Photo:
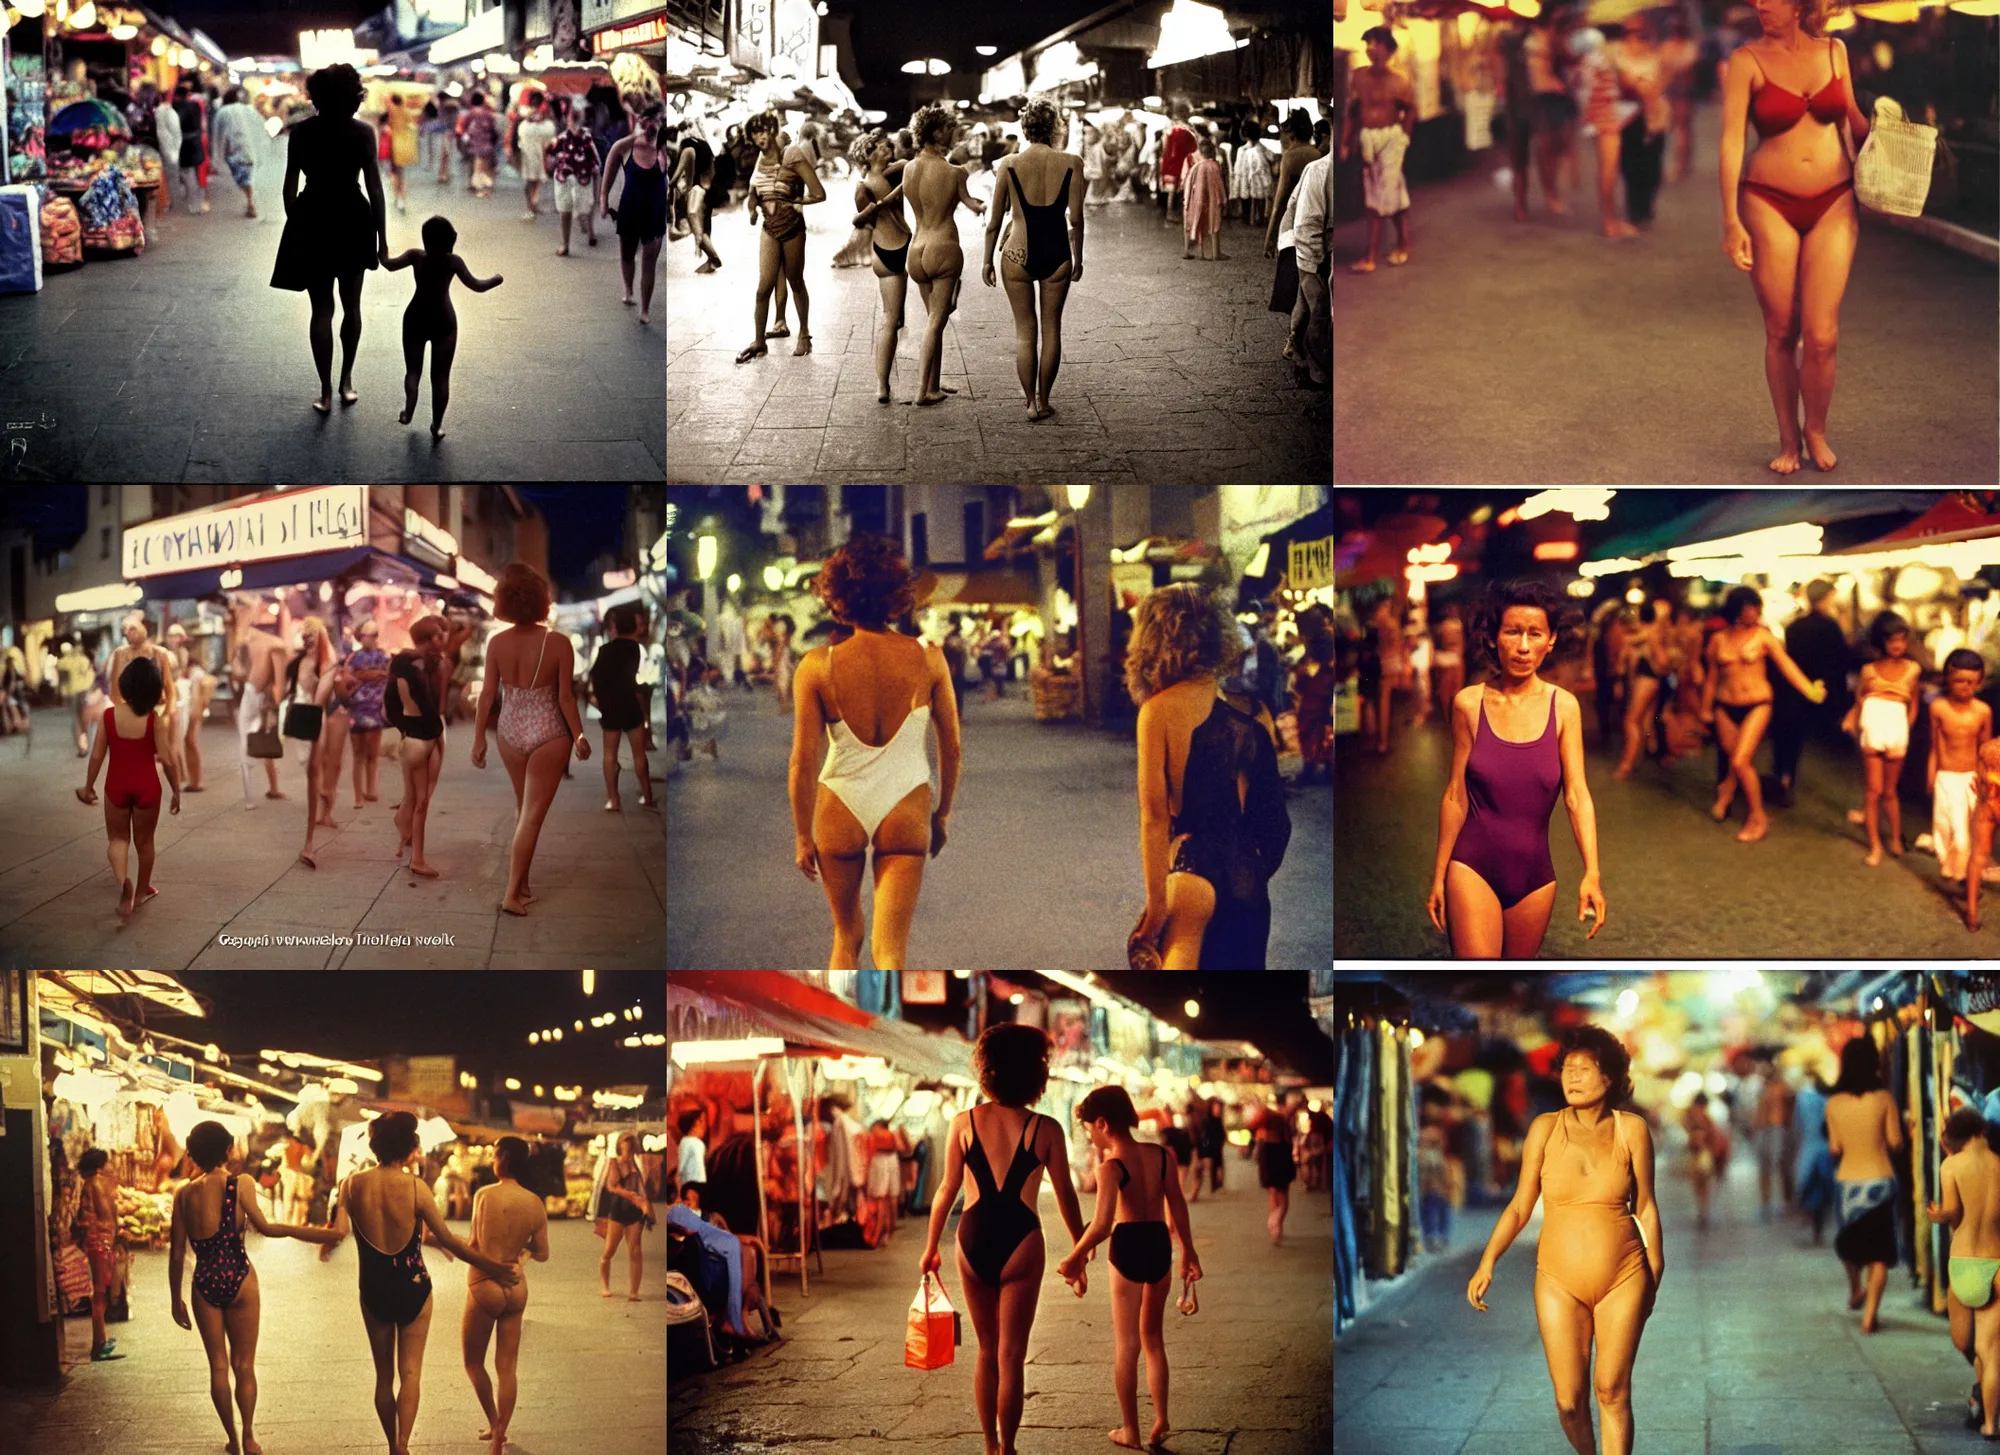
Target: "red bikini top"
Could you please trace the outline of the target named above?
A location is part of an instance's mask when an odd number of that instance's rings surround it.
[[[1750,108],[1751,120],[1762,138],[1789,130],[1808,114],[1822,123],[1837,123],[1846,112],[1848,104],[1844,77],[1838,74],[1837,68],[1826,84],[1808,97],[1778,86],[1765,75],[1764,83],[1754,96]],[[1834,65],[1833,42],[1829,38],[1829,63]],[[1764,75],[1762,66],[1753,53],[1752,58]]]

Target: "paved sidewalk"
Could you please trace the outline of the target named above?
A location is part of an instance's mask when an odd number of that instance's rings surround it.
[[[1924,1307],[1901,1268],[1891,1269],[1876,1336],[1861,1335],[1858,1314],[1846,1310],[1846,1281],[1831,1245],[1815,1248],[1803,1222],[1758,1222],[1755,1157],[1737,1156],[1714,1200],[1712,1227],[1699,1233],[1676,1136],[1659,1154],[1656,1180],[1666,1240],[1666,1272],[1657,1307],[1643,1334],[1632,1380],[1637,1449],[1654,1455],[1951,1455],[1983,1447],[1961,1424],[1971,1373],[1949,1340],[1947,1321]],[[1533,1306],[1539,1214],[1498,1265],[1485,1316],[1466,1305],[1464,1291],[1484,1244],[1468,1236],[1342,1335],[1335,1364],[1335,1449],[1342,1455],[1547,1455],[1564,1449]]]
[[[771,341],[769,356],[738,367],[734,356],[753,339],[758,233],[739,208],[717,217],[713,233],[725,266],[713,275],[694,275],[699,258],[691,242],[669,243],[661,264],[667,292],[670,483],[1124,482],[1150,483],[1311,482],[1328,478],[1330,411],[1327,394],[1298,390],[1280,353],[1286,320],[1267,310],[1274,263],[1263,258],[1261,231],[1230,221],[1222,232],[1223,262],[1181,261],[1182,232],[1148,204],[1111,204],[1086,211],[1083,278],[1070,291],[1064,315],[1062,364],[1052,395],[1055,418],[1030,424],[1015,370],[1013,318],[1003,289],[982,284],[983,219],[961,212],[958,229],[968,259],[958,307],[943,338],[942,382],[960,390],[956,398],[920,410],[912,407],[925,312],[920,290],[911,284],[892,387],[896,405],[878,404],[872,341],[883,309],[877,279],[868,267],[834,270],[830,261],[849,236],[853,182],[833,177],[826,204],[807,208],[806,266],[814,353],[795,358],[796,338]]]
[[[1126,968],[1125,938],[1144,907],[1131,741],[1071,724],[1037,724],[1019,683],[997,702],[971,692],[965,704],[962,774],[947,846],[924,864],[924,881],[909,944],[912,964],[955,968],[1104,970]],[[749,694],[726,692],[730,721],[718,762],[699,754],[666,783],[672,905],[667,968],[797,968],[824,963],[832,942],[830,911],[821,885],[807,881],[796,868],[786,778],[792,726],[769,691]],[[1320,783],[1285,792],[1293,829],[1284,862],[1270,884],[1273,912],[1267,967],[1296,970],[1329,964],[1332,956],[1331,789]],[[873,884],[863,880],[864,913],[872,922]]]
[[[658,294],[650,329],[622,305],[617,240],[600,220],[600,245],[558,259],[555,213],[529,225],[520,186],[503,182],[490,202],[476,201],[458,181],[440,187],[434,170],[411,170],[408,214],[387,213],[390,249],[418,247],[424,218],[442,212],[459,231],[457,251],[476,276],[504,275],[504,285],[484,295],[453,288],[461,330],[443,441],[432,447],[428,359],[417,421],[403,427],[402,314],[412,295],[412,273],[370,270],[363,287],[363,334],[354,375],[360,402],[323,419],[308,407],[319,390],[309,348],[307,296],[268,287],[284,219],[282,141],[257,176],[260,219],[249,221],[226,167],[214,171],[207,215],[169,214],[147,252],[46,275],[41,293],[0,297],[0,481],[229,482],[471,480],[658,480],[664,468],[664,307]]]
[[[254,768],[257,810],[244,811],[235,731],[211,720],[202,734],[206,792],[184,795],[178,818],[163,810],[156,833],[158,897],[121,922],[100,806],[84,807],[73,797],[86,768],[67,737],[68,713],[39,710],[28,758],[18,735],[0,741],[0,968],[79,966],[163,969],[654,968],[663,953],[665,854],[661,814],[637,809],[631,757],[621,753],[622,815],[605,813],[598,725],[586,718],[593,753],[558,790],[538,842],[531,880],[537,897],[526,918],[500,912],[515,814],[510,780],[490,739],[486,770],[472,768],[470,723],[449,729],[446,761],[428,819],[427,851],[442,877],[423,881],[397,867],[393,813],[402,784],[387,732],[379,774],[380,800],[352,810],[351,756],[333,810],[340,827],[316,838],[317,871],[296,860],[304,839],[305,771],[289,754],[278,770],[286,801],[266,800],[263,767]],[[222,937],[362,935],[450,938],[450,944],[224,945]]]
[[[783,1339],[734,1364],[671,1385],[669,1455],[766,1455],[803,1449],[834,1455],[980,1455],[984,1448],[971,1389],[977,1350],[969,1317],[953,1364],[937,1371],[915,1371],[904,1365],[903,1336],[926,1230],[922,1219],[906,1218],[884,1249],[828,1252],[802,1298],[796,1275],[773,1275],[773,1297],[784,1320]],[[1332,1254],[1329,1198],[1294,1184],[1283,1247],[1271,1247],[1262,1225],[1268,1206],[1251,1164],[1231,1156],[1225,1192],[1190,1204],[1190,1222],[1204,1271],[1195,1317],[1166,1309],[1171,1455],[1324,1455],[1332,1432]],[[1080,1303],[1054,1270],[1070,1241],[1046,1187],[1039,1212],[1050,1252],[1028,1349],[1020,1446],[1025,1455],[1099,1455],[1119,1417],[1109,1358],[1113,1334],[1105,1257],[1090,1264],[1087,1295]],[[942,1279],[957,1309],[964,1309],[955,1258],[947,1248]],[[1139,1382],[1142,1431],[1152,1422],[1142,1363]],[[1081,1199],[1087,1219],[1095,1194]]]
[[[1653,231],[1619,243],[1601,238],[1594,177],[1569,193],[1570,217],[1550,218],[1534,180],[1529,223],[1512,222],[1512,192],[1495,184],[1504,144],[1460,176],[1414,189],[1411,264],[1357,276],[1345,268],[1366,251],[1366,220],[1346,217],[1336,229],[1334,383],[1336,484],[1769,484],[1778,431],[1763,371],[1763,328],[1750,280],[1723,257],[1717,166],[1719,111],[1709,103],[1695,109],[1691,175],[1662,189]],[[1828,430],[1840,462],[1829,478],[1809,467],[1790,483],[1980,485],[1999,479],[2000,282],[1992,265],[1874,221],[1867,211],[1841,314],[1839,374]]]
[[[598,1295],[598,1242],[586,1221],[552,1221],[550,1261],[531,1264],[509,1455],[657,1455],[664,1443],[664,1319],[657,1239],[648,1238],[644,1302],[605,1301]],[[168,1254],[138,1253],[131,1273],[131,1322],[111,1326],[122,1361],[90,1364],[88,1318],[65,1320],[65,1359],[77,1361],[54,1391],[16,1386],[0,1392],[0,1446],[12,1455],[217,1455],[224,1447],[200,1335],[172,1324],[167,1287]],[[246,1241],[261,1289],[256,1435],[267,1455],[330,1455],[387,1448],[372,1403],[374,1368],[355,1297],[355,1248],[343,1247],[323,1266],[311,1244],[251,1236]],[[486,1451],[474,1437],[485,1421],[461,1363],[459,1328],[465,1298],[463,1268],[433,1248],[424,1255],[436,1288],[425,1352],[421,1404],[409,1447],[413,1453]]]

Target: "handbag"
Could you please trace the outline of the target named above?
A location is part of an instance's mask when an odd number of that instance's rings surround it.
[[[958,1336],[958,1318],[940,1285],[932,1298],[933,1274],[926,1272],[918,1295],[909,1308],[906,1336],[906,1363],[908,1367],[929,1370],[943,1367],[953,1362]]]
[[[247,733],[245,751],[249,757],[262,759],[281,759],[284,754],[281,738],[276,729],[277,720],[275,707],[266,705],[259,729]]]
[[[58,1288],[70,1300],[90,1298],[93,1288],[91,1271],[85,1254],[72,1242],[65,1240],[56,1249],[56,1268]]]
[[[1854,193],[1860,204],[1887,214],[1912,217],[1921,215],[1930,189],[1939,129],[1907,121],[1899,103],[1887,96],[1876,98],[1870,132],[1857,155],[1852,156]],[[1852,142],[1843,124],[1844,147]]]

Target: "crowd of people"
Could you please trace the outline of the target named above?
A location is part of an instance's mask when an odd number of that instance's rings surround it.
[[[656,808],[648,778],[649,696],[638,679],[649,625],[645,612],[632,603],[613,607],[606,615],[606,637],[586,673],[567,634],[548,625],[553,599],[548,581],[518,561],[504,571],[495,593],[495,616],[510,625],[486,641],[480,662],[467,650],[479,622],[466,607],[423,615],[408,625],[409,647],[391,656],[380,647],[380,625],[366,618],[338,635],[317,615],[292,621],[255,608],[240,609],[227,679],[233,691],[244,809],[258,809],[254,763],[264,761],[265,799],[286,800],[277,772],[288,740],[306,779],[306,825],[299,863],[318,868],[317,833],[342,827],[333,816],[348,748],[352,747],[352,810],[377,801],[384,730],[392,729],[402,791],[394,812],[399,862],[420,878],[440,876],[427,854],[428,816],[444,762],[447,723],[469,715],[473,721],[472,766],[485,768],[488,730],[494,733],[518,803],[503,910],[522,916],[533,898],[529,874],[539,834],[572,755],[581,762],[592,756],[579,701],[595,703],[599,712],[607,811],[620,811],[620,744],[630,746],[641,808]],[[170,624],[165,645],[152,642],[146,613],[134,610],[124,621],[125,644],[93,670],[88,656],[66,640],[51,659],[75,714],[77,752],[90,757],[78,801],[95,806],[102,772],[109,861],[120,884],[119,914],[127,917],[159,891],[151,881],[164,766],[170,813],[179,814],[182,792],[205,792],[200,735],[218,684],[181,624]]]

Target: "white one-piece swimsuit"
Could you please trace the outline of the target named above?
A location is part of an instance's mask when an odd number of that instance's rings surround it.
[[[855,816],[871,844],[881,822],[914,788],[929,783],[935,802],[937,787],[928,758],[926,734],[932,712],[928,704],[914,705],[887,742],[877,747],[862,742],[840,716],[827,725],[829,749],[817,781],[832,791]],[[833,649],[829,649],[828,690],[836,715],[839,711],[832,675]]]

